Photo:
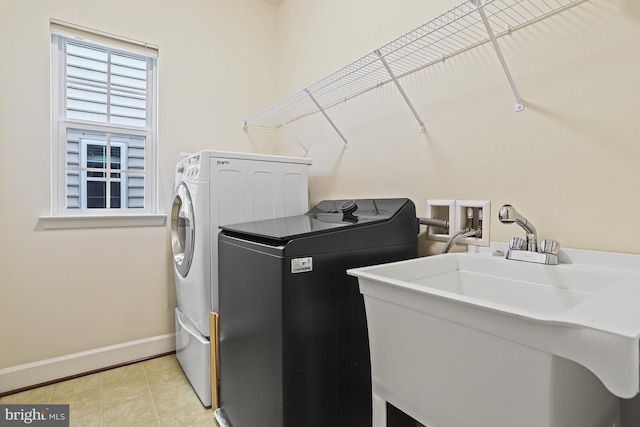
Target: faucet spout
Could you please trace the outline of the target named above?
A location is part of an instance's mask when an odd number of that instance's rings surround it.
[[[532,224],[524,217],[517,212],[513,206],[506,204],[501,207],[499,211],[499,220],[503,223],[515,223],[524,229],[526,233],[526,246],[528,251],[537,252],[537,232],[533,224]]]

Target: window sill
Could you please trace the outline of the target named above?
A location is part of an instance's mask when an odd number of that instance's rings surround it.
[[[128,227],[155,226],[163,226],[166,222],[167,214],[140,214],[118,215],[87,215],[56,215],[40,216],[39,221],[44,229],[59,229],[82,228]]]

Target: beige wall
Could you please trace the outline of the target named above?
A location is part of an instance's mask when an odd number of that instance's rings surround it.
[[[52,18],[159,45],[159,156],[162,210],[170,211],[174,167],[181,153],[207,148],[240,151],[256,151],[239,128],[245,112],[260,108],[274,99],[276,7],[257,0],[119,0],[103,1],[55,0],[1,0],[0,29],[0,160],[0,189],[2,212],[0,218],[0,369],[173,332],[173,311],[175,295],[167,226],[68,230],[43,230],[38,218],[50,211],[50,133],[49,20]],[[260,152],[271,151],[269,146],[259,146]]]
[[[312,162],[310,188],[312,201],[342,197],[407,196],[413,199],[421,215],[426,213],[426,199],[487,199],[491,201],[491,241],[507,241],[512,235],[524,235],[520,228],[499,223],[496,213],[502,204],[511,203],[536,226],[540,237],[556,239],[565,247],[621,252],[640,253],[640,227],[634,226],[640,211],[640,96],[640,8],[635,0],[586,0],[569,10],[499,39],[501,47],[526,105],[524,112],[514,113],[514,99],[494,51],[486,44],[403,79],[402,83],[426,125],[426,133],[417,132],[418,125],[397,90],[389,84],[327,111],[350,143],[350,149],[343,150],[340,138],[319,114],[292,123],[291,129],[309,149]],[[381,1],[359,0],[287,0],[279,7],[279,92],[284,97],[316,81],[461,3],[457,0],[419,1],[415,0]],[[280,153],[301,153],[288,134],[280,132]]]

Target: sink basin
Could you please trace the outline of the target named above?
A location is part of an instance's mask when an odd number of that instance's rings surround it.
[[[612,426],[617,418],[617,397],[629,398],[638,394],[640,378],[639,340],[640,334],[640,256],[583,251],[565,250],[565,264],[551,266],[509,260],[489,254],[454,253],[349,270],[348,274],[358,277],[361,292],[364,297],[369,328],[374,395],[395,405],[430,427],[451,426],[505,426],[514,425],[551,426]],[[491,390],[495,397],[487,396],[486,390]],[[529,425],[518,417],[529,419]]]
[[[356,276],[385,282],[391,285],[471,304],[515,314],[550,320],[616,285],[624,283],[629,280],[628,275],[589,268],[570,266],[544,266],[507,260],[497,257],[469,254],[446,254],[446,255],[419,259],[350,271]]]

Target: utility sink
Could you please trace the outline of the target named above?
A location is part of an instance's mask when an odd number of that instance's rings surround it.
[[[618,423],[618,397],[629,398],[638,394],[640,378],[639,344],[640,332],[640,256],[586,251],[566,250],[560,265],[543,265],[509,260],[489,254],[453,253],[349,270],[348,274],[358,277],[361,292],[364,296],[370,339],[374,401],[388,401],[429,427],[510,427],[514,425],[537,427],[610,427]],[[378,416],[376,427],[384,425]]]
[[[448,254],[444,256],[434,257],[388,266],[373,268],[359,273],[361,277],[373,278],[375,276],[387,278],[389,283],[422,292],[467,303],[512,313],[543,319],[547,316],[556,316],[588,300],[615,285],[626,281],[628,277],[610,272],[558,267],[541,267],[537,265],[518,262],[505,262],[502,258],[464,254]]]

